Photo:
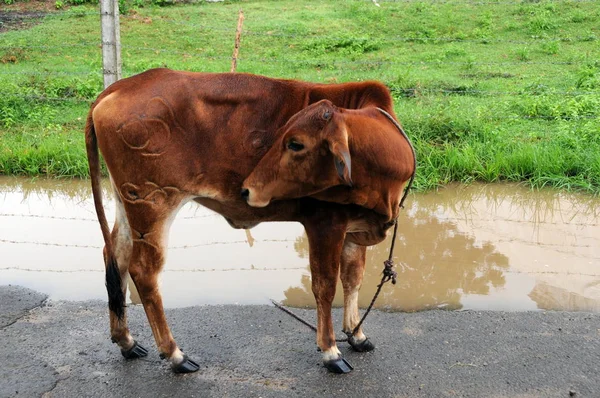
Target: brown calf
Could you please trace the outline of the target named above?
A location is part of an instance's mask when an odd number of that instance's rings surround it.
[[[128,359],[148,354],[129,334],[125,312],[126,277],[129,273],[139,293],[161,355],[169,359],[175,372],[194,372],[199,366],[180,351],[169,330],[156,280],[165,260],[169,228],[179,209],[186,203],[193,200],[221,214],[235,228],[249,228],[263,221],[298,221],[304,225],[310,242],[310,265],[318,314],[317,342],[327,368],[335,372],[346,372],[351,369],[341,357],[335,342],[331,314],[331,306],[338,274],[344,287],[344,331],[352,331],[358,322],[357,297],[364,271],[366,246],[380,242],[395,218],[403,187],[414,171],[412,151],[395,127],[376,107],[393,114],[391,98],[386,88],[375,82],[322,85],[242,74],[205,74],[156,69],[117,82],[104,91],[92,105],[86,124],[86,144],[96,208],[105,242],[106,281],[109,298],[111,337]],[[98,147],[105,160],[115,194],[117,211],[115,224],[110,234],[102,203]],[[356,350],[371,350],[373,346],[360,329],[350,341]]]

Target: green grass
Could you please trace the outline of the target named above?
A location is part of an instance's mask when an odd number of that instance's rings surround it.
[[[332,1],[232,1],[159,7],[140,0],[121,2],[125,9],[121,22],[123,70],[125,77],[153,67],[165,66],[184,70],[228,72],[238,9],[243,7],[245,18],[238,71],[320,82],[340,82],[375,79],[385,82],[392,91],[398,116],[414,142],[419,160],[417,188],[428,189],[454,181],[521,181],[536,187],[548,186],[600,194],[600,24],[600,5],[592,1],[443,2],[415,1],[381,2],[381,8],[366,0]],[[0,173],[61,176],[87,176],[82,130],[89,104],[102,89],[99,18],[94,6],[84,4],[50,16],[28,29],[0,33]]]

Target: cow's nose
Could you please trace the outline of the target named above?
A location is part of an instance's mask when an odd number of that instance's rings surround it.
[[[249,197],[250,193],[249,189],[247,189],[243,188],[241,192],[241,197],[245,200],[247,201]]]

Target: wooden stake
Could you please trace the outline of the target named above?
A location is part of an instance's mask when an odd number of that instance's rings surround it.
[[[240,8],[239,13],[239,15],[237,27],[236,32],[234,49],[232,58],[231,71],[231,72],[235,72],[237,67],[237,59],[238,57],[240,44],[242,28],[244,17],[243,12]]]

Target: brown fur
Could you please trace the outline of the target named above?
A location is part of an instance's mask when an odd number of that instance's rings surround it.
[[[389,91],[381,83],[372,82],[323,85],[287,80],[279,80],[245,74],[206,74],[156,69],[115,83],[102,93],[91,107],[86,126],[86,142],[95,204],[105,242],[106,264],[118,267],[122,292],[127,288],[123,281],[128,272],[138,290],[160,352],[175,362],[182,358],[167,324],[157,283],[157,277],[164,263],[169,226],[179,208],[191,199],[221,214],[234,226],[251,226],[264,221],[298,221],[304,225],[310,242],[310,265],[318,313],[317,343],[324,352],[336,347],[330,311],[341,263],[344,291],[353,292],[361,285],[364,268],[364,246],[381,242],[395,215],[402,189],[414,170],[412,153],[390,122],[382,119],[375,106],[394,115]],[[312,154],[315,165],[295,161],[287,168],[301,169],[291,193],[282,171],[266,176],[265,167],[280,158],[285,134],[295,127],[315,142],[317,151]],[[100,185],[98,147],[106,162],[118,202],[126,215],[117,219],[111,237],[102,205]],[[283,193],[264,208],[250,207],[240,194],[244,182],[250,175],[256,186],[270,184]],[[119,317],[111,308],[111,335],[124,350],[133,344],[124,316]],[[343,328],[354,328],[356,308],[344,308],[349,315]],[[346,242],[361,245],[356,255],[342,255]],[[323,128],[337,138],[323,148]],[[332,110],[332,120],[321,122],[322,108]],[[131,233],[119,233],[119,228],[125,228]],[[115,265],[117,260],[129,263]]]

